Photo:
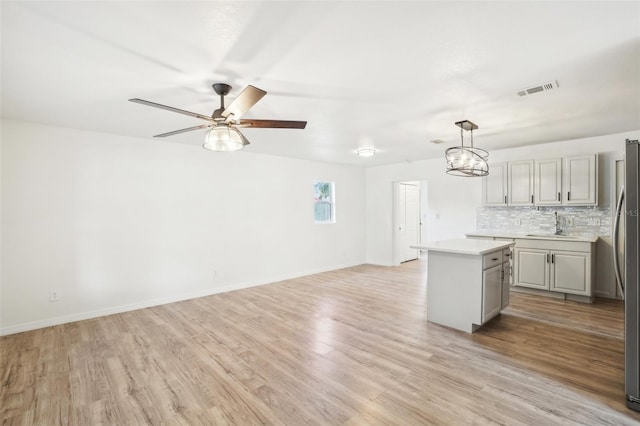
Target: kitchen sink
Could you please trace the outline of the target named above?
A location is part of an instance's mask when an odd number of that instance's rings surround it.
[[[525,236],[534,237],[554,238],[565,239],[574,239],[578,237],[573,236],[562,235],[550,234],[528,234]]]

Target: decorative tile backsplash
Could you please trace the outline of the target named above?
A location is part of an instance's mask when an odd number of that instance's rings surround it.
[[[496,233],[502,232],[509,233],[555,233],[555,223],[554,212],[558,212],[560,227],[564,234],[580,236],[611,236],[612,220],[610,207],[597,208],[589,207],[569,207],[559,206],[557,207],[480,207],[477,212],[477,232]]]

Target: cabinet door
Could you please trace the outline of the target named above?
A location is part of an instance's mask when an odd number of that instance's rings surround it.
[[[512,247],[503,250],[503,262],[509,262],[504,264],[504,278],[510,286],[513,285],[513,256],[514,256]],[[514,239],[496,237],[495,240],[500,241],[504,241],[515,242]]]
[[[482,323],[484,323],[499,313],[501,309],[502,281],[502,264],[490,268],[483,271],[483,285],[482,308]]]
[[[535,192],[534,197],[536,205],[560,205],[562,202],[562,159],[552,159],[550,160],[535,160]]]
[[[515,260],[514,259],[515,271],[515,286],[534,288],[548,290],[549,288],[549,262],[550,254],[548,250],[532,249],[527,248],[523,249],[516,248],[514,252]]]
[[[482,178],[483,180],[483,205],[488,206],[503,206],[507,205],[507,163],[494,163],[490,165],[490,172],[488,176]]]
[[[505,309],[509,305],[510,299],[510,282],[509,277],[510,263],[506,262],[502,264],[502,282],[501,286],[502,288],[501,309]]]
[[[557,251],[551,251],[551,257],[552,266],[551,271],[550,290],[567,293],[591,296],[591,257],[589,253],[579,252]]]
[[[568,157],[564,159],[564,179],[563,202],[570,205],[597,205],[597,155],[587,155],[585,156]]]
[[[534,190],[534,160],[528,160],[526,161],[508,162],[508,204],[512,206],[530,206],[534,204],[533,194]]]

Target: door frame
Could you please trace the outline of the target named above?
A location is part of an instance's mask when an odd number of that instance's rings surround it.
[[[423,201],[423,197],[426,197],[426,180],[401,180],[401,181],[392,181],[392,253],[393,251],[392,260],[392,266],[398,266],[402,263],[401,258],[402,251],[400,247],[399,228],[400,221],[399,214],[400,184],[411,182],[416,183],[419,189],[418,218],[419,221],[418,226],[419,227],[418,234],[419,244],[421,244],[423,226],[427,226],[423,221],[422,201]],[[418,249],[418,259],[421,259],[421,251]]]

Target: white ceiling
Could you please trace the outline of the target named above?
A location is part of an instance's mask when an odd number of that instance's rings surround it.
[[[144,138],[160,133],[201,124],[197,119],[128,102],[128,98],[135,97],[209,115],[220,103],[210,84],[223,81],[234,86],[227,104],[249,83],[269,92],[244,118],[308,120],[306,130],[246,129],[242,131],[251,142],[246,151],[349,164],[374,165],[442,156],[445,147],[460,143],[460,134],[453,122],[468,118],[480,126],[474,134],[475,145],[489,150],[622,132],[640,128],[640,2],[481,2],[15,2],[1,1],[1,103],[2,117]],[[557,80],[561,88],[525,97],[516,96],[518,89]],[[173,137],[171,141],[193,144],[198,150],[203,138],[202,130]],[[353,153],[358,147],[374,146],[379,152],[374,158],[359,158]],[[440,146],[428,142],[436,138],[446,142]]]

